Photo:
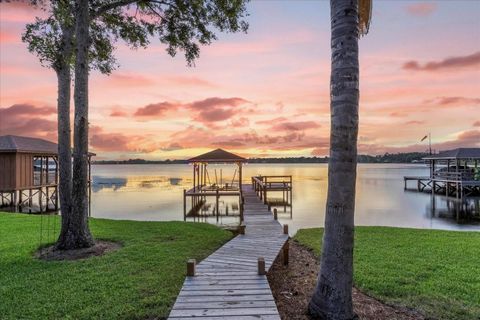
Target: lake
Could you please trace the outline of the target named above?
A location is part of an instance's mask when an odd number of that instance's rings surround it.
[[[355,225],[460,230],[480,230],[480,198],[469,198],[461,204],[457,204],[455,200],[441,196],[404,190],[403,176],[428,176],[428,168],[422,164],[358,164]],[[183,220],[183,190],[192,188],[192,166],[175,164],[167,165],[92,165],[93,184],[92,189],[92,216],[101,218],[162,221],[175,220]],[[290,213],[290,208],[279,207],[279,220],[283,223],[288,223],[292,233],[301,228],[323,226],[327,191],[327,164],[246,164],[244,168],[244,183],[249,183],[251,175],[293,175],[293,205]],[[229,183],[234,173],[234,165],[209,165],[208,170],[212,180],[216,169],[218,177],[222,170],[223,182]],[[233,215],[238,208],[237,198],[222,198],[220,212],[224,213],[227,209]],[[237,221],[237,217],[220,217],[219,224],[231,224]],[[211,204],[206,204],[205,211],[211,210]],[[209,217],[208,222],[216,223],[215,219]]]

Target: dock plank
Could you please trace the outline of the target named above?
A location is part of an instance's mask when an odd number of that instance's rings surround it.
[[[227,317],[231,320],[245,320],[252,319],[279,320],[280,317],[266,276],[257,275],[257,261],[259,257],[264,257],[266,269],[268,271],[288,239],[288,235],[283,235],[283,227],[273,217],[267,206],[258,198],[250,185],[242,185],[242,190],[245,200],[244,221],[246,228],[246,235],[239,235],[227,243],[197,265],[195,277],[187,277],[169,316],[171,320],[190,319],[218,319]]]

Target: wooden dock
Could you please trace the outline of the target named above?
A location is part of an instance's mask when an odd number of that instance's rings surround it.
[[[245,234],[237,236],[190,270],[196,275],[187,277],[170,314],[169,319],[213,319],[217,320],[227,318],[231,320],[244,319],[252,319],[281,320],[265,273],[269,270],[279,253],[283,251],[284,261],[288,263],[288,227],[282,226],[276,221],[266,205],[259,199],[251,185],[242,185],[242,191],[244,199],[244,209],[243,213],[245,230]]]

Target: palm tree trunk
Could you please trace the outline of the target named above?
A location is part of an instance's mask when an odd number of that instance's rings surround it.
[[[309,305],[309,311],[313,317],[324,319],[351,319],[355,317],[352,304],[353,268],[354,222],[358,124],[359,84],[358,39],[359,34],[358,25],[358,0],[330,0],[331,10],[331,123],[328,192],[320,272],[314,294]]]
[[[87,191],[88,185],[88,58],[89,36],[89,13],[88,0],[76,0],[75,5],[76,20],[75,35],[76,42],[75,61],[75,77],[74,100],[75,104],[74,127],[73,183],[72,186],[72,212],[68,232],[66,236],[64,249],[70,249],[90,247],[94,244],[93,238],[90,232],[88,224],[88,195]]]

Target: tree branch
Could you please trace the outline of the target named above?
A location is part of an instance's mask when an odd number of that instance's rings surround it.
[[[120,7],[139,2],[142,0],[117,0],[119,1],[109,3],[98,7],[98,9],[91,14],[91,19],[93,19],[99,16],[100,16],[110,10]],[[168,3],[164,1],[158,0],[143,0],[143,2],[150,3],[154,3],[167,5]]]

